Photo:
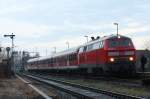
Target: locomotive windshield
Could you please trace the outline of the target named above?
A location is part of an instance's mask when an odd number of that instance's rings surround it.
[[[115,47],[127,47],[132,45],[131,40],[129,39],[111,39],[113,40],[109,40],[109,46],[110,48]]]

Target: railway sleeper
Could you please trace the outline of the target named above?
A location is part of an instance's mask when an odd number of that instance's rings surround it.
[[[148,79],[143,79],[142,81],[142,85],[148,87],[146,86],[150,86],[150,78]]]

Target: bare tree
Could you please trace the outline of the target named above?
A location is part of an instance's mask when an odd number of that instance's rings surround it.
[[[145,41],[144,40],[143,48],[149,50],[150,50],[150,39]]]

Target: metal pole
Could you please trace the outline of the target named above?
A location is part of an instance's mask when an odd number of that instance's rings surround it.
[[[56,47],[54,47],[54,53],[56,53]]]
[[[66,43],[68,47],[69,50],[69,42],[66,42]]]
[[[117,38],[118,36],[118,23],[117,25]]]
[[[117,38],[119,34],[118,33],[118,23],[115,23],[113,24],[117,26]]]
[[[10,35],[4,35],[4,37],[10,37],[12,40],[12,57],[11,55],[12,59],[12,64],[13,70],[15,73],[14,61],[13,53],[14,55],[13,51],[14,45],[14,39],[15,35],[13,33]]]
[[[16,67],[15,69],[14,60],[14,52],[13,54],[14,46],[14,39],[13,32],[11,37],[12,41],[12,66],[14,69],[14,74],[16,69]]]
[[[69,55],[67,55],[67,66],[69,66]],[[68,47],[69,50],[69,42],[66,42],[66,43]]]
[[[47,55],[47,48],[46,50],[46,57]]]

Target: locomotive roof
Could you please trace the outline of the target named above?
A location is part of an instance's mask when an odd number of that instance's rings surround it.
[[[109,39],[115,38],[118,36],[116,35],[112,34],[113,35],[105,36],[95,40],[91,40],[91,41],[82,45],[83,46],[89,45],[97,42]],[[130,38],[125,36],[120,35],[118,35],[119,36],[122,38]]]

